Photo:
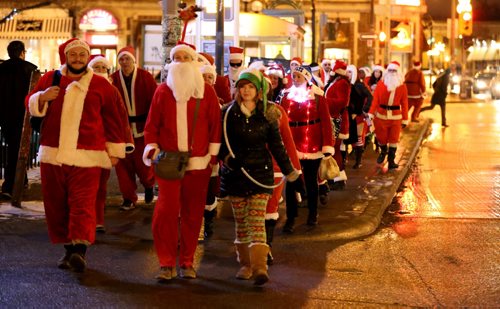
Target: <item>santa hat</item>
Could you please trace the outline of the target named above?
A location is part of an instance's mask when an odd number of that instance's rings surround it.
[[[271,75],[277,76],[277,77],[282,79],[283,84],[287,84],[288,83],[288,79],[286,77],[285,71],[283,66],[280,64],[274,64],[267,69],[266,74],[270,76]]]
[[[321,62],[322,65],[326,63],[329,63],[331,66],[331,62],[332,63],[330,59],[326,58],[323,58]]]
[[[231,46],[229,46],[229,50],[230,54],[229,56],[229,60],[239,60],[243,61],[244,57],[243,56],[244,49],[239,47]]]
[[[347,64],[344,62],[340,60],[336,60],[335,64],[332,70],[334,73],[345,76],[346,74]]]
[[[291,59],[290,64],[295,63],[299,65],[300,66],[302,66],[302,59],[299,57],[295,57]]]
[[[365,76],[369,76],[371,75],[371,71],[369,67],[364,66],[364,67],[359,68],[359,70],[362,70],[365,74]]]
[[[119,50],[117,57],[118,62],[119,61],[121,57],[127,55],[133,59],[134,63],[136,62],[135,51],[135,49],[131,46],[126,46]]]
[[[416,69],[420,69],[421,67],[421,62],[417,61],[414,61],[413,63],[413,67]]]
[[[72,38],[63,43],[59,46],[59,53],[60,61],[62,65],[66,63],[66,53],[70,50],[77,47],[81,47],[85,49],[89,54],[90,56],[90,48],[88,44],[84,41],[77,38]]]
[[[395,70],[399,71],[400,67],[400,63],[396,61],[392,61],[392,62],[388,64],[387,69],[388,70]]]
[[[300,74],[306,79],[308,83],[310,83],[312,79],[312,75],[305,67],[301,66],[300,66],[295,69],[294,73],[296,72]]]
[[[214,76],[214,80],[215,79],[217,75],[215,66],[208,64],[204,64],[204,65],[200,67],[201,73],[204,74],[211,74]]]
[[[384,70],[384,68],[380,65],[375,65],[373,68],[373,72],[377,70],[383,72]]]
[[[92,68],[95,64],[99,63],[103,63],[106,68],[106,69],[110,70],[111,69],[111,65],[109,61],[106,59],[104,55],[100,54],[96,55],[91,55],[89,59],[90,59],[88,66]]]
[[[239,77],[236,83],[236,87],[238,87],[238,83],[242,80],[247,80],[253,84],[256,88],[258,92],[262,90],[262,98],[263,102],[264,112],[265,113],[267,109],[267,96],[265,95],[268,91],[269,83],[264,77],[263,73],[257,69],[253,68],[249,68],[244,70],[240,73]]]
[[[357,78],[357,70],[356,66],[352,65],[348,65],[346,69],[346,72],[351,72],[351,76],[350,83],[353,84],[356,82]]]
[[[205,64],[207,64],[214,65],[214,61],[215,63],[213,56],[207,53],[201,52],[199,52],[198,55],[199,60]]]
[[[179,51],[183,51],[190,55],[193,60],[194,60],[198,58],[198,54],[196,52],[196,47],[193,45],[182,41],[178,41],[176,46],[171,49],[170,54],[170,59],[174,60],[174,55]]]

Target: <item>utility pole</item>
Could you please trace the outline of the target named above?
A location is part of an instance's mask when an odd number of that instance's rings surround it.
[[[178,18],[177,13],[177,6],[175,0],[162,0],[162,35],[162,56],[163,64],[170,63],[171,59],[169,58],[170,50],[175,46],[181,35],[182,25],[182,21]],[[163,81],[166,77],[164,68],[162,68],[161,80]]]
[[[452,0],[451,5],[451,20],[450,47],[450,63],[453,63],[455,60],[455,43],[456,31],[455,27],[456,19],[456,0]]]
[[[217,0],[216,7],[217,5],[216,28],[216,45],[215,58],[216,72],[220,75],[224,75],[223,69],[224,49],[224,0]]]

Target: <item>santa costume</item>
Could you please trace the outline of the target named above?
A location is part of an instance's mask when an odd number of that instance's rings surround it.
[[[408,109],[414,108],[411,115],[411,122],[418,122],[419,115],[423,102],[426,89],[425,83],[424,76],[421,70],[421,63],[418,61],[414,61],[412,69],[406,73],[404,82],[407,88],[408,94]]]
[[[123,210],[133,209],[138,199],[136,192],[137,188],[135,175],[137,174],[141,183],[145,189],[145,200],[148,204],[153,198],[153,188],[155,181],[152,168],[144,165],[142,161],[142,154],[145,146],[144,139],[144,126],[150,107],[152,98],[157,86],[156,82],[150,73],[134,65],[134,70],[130,76],[124,76],[122,70],[118,70],[111,75],[113,81],[113,85],[117,87],[124,101],[128,114],[130,126],[134,140],[135,147],[135,151],[119,162],[115,167],[120,189],[124,200],[122,207]],[[132,47],[128,46],[123,48],[118,52],[117,60],[126,55],[132,58],[135,64],[135,52]]]
[[[375,132],[381,149],[381,153],[377,159],[377,163],[382,164],[388,155],[389,169],[394,169],[399,166],[395,162],[396,151],[402,127],[408,125],[408,100],[407,89],[403,82],[400,66],[399,62],[393,61],[388,66],[383,78],[377,85],[373,97],[373,101],[369,113],[371,118],[374,118]]]
[[[209,53],[200,52],[199,55],[204,65],[208,65],[214,67],[215,77],[215,81],[214,88],[221,104],[222,105],[230,103],[232,100],[231,91],[228,79],[216,73],[215,69],[214,58]]]
[[[243,64],[244,58],[244,49],[240,47],[230,46],[229,49],[230,55],[229,53],[228,73],[224,76],[227,80],[230,87],[231,97],[233,100],[236,90],[236,83],[238,79],[240,74],[244,68]],[[235,66],[238,65],[240,66]]]

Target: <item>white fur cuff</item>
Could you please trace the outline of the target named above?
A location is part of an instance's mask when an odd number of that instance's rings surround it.
[[[331,146],[323,146],[322,148],[322,152],[324,153],[328,153],[332,154],[332,157],[335,153],[335,148]]]
[[[29,100],[29,111],[31,116],[38,117],[44,117],[46,114],[48,107],[47,102],[44,106],[42,111],[39,110],[39,98],[43,92],[39,91],[31,96]]]
[[[126,144],[124,143],[118,143],[106,142],[106,149],[110,157],[125,158],[125,154]]]
[[[158,144],[154,143],[150,143],[152,144],[148,144],[145,146],[142,158],[145,165],[147,166],[151,166],[152,161],[151,157],[148,156],[150,151],[153,150],[154,150],[153,156],[152,157],[153,159],[156,158],[160,151]]]
[[[213,156],[217,156],[219,152],[221,144],[219,143],[210,143],[209,146],[209,154]]]

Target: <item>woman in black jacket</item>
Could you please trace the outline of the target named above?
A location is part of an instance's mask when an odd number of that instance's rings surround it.
[[[222,111],[224,136],[219,154],[219,158],[224,162],[220,170],[221,182],[221,194],[229,197],[233,210],[236,227],[236,249],[241,267],[235,277],[247,280],[253,276],[255,285],[261,285],[268,281],[267,266],[267,255],[270,249],[266,243],[266,236],[264,223],[267,202],[273,190],[274,176],[272,157],[274,157],[283,172],[289,181],[295,181],[299,175],[292,165],[284,147],[278,128],[278,121],[279,113],[278,109],[267,104],[267,82],[260,71],[249,69],[241,73],[236,85],[237,89],[235,100]]]

